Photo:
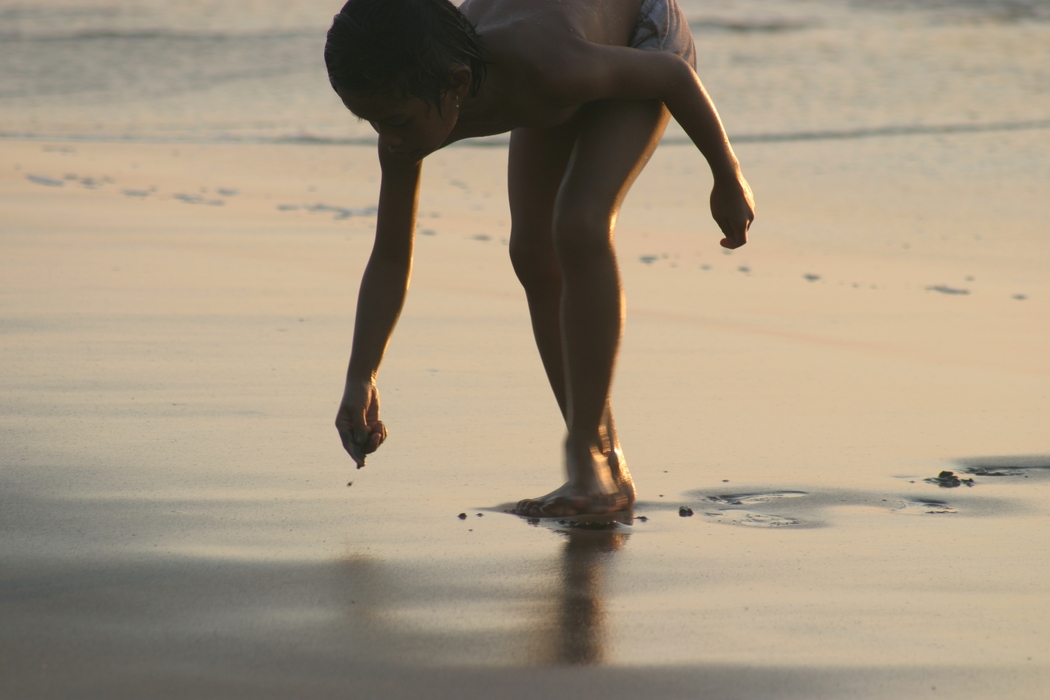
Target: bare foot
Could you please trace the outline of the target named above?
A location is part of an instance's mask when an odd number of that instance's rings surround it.
[[[610,430],[605,434],[609,437],[601,442],[606,451],[600,451],[597,446],[574,449],[566,444],[566,463],[569,479],[563,486],[542,497],[519,501],[513,510],[515,514],[531,517],[566,517],[580,515],[597,515],[629,510],[635,502],[635,489],[621,449],[614,432]]]

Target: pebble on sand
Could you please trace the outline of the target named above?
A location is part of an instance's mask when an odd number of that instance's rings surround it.
[[[457,517],[462,520],[465,520],[467,517],[466,513],[460,513]]]
[[[680,517],[692,517],[694,514],[693,510],[687,506],[681,506],[678,512]]]
[[[971,478],[960,478],[951,471],[946,470],[940,472],[937,477],[928,478],[924,480],[927,483],[934,484],[944,488],[954,488],[963,485],[970,487],[974,486],[974,480]]]

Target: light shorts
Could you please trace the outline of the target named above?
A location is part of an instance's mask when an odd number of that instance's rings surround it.
[[[680,56],[696,70],[696,56],[695,47],[686,18],[675,0],[642,0],[638,21],[627,46],[638,49],[669,52]]]

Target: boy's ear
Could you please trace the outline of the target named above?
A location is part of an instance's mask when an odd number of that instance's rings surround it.
[[[452,83],[456,86],[452,90],[457,93],[461,99],[466,97],[469,91],[472,79],[472,71],[468,66],[460,64],[452,68]]]

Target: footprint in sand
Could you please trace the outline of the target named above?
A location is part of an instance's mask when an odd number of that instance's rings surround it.
[[[897,505],[890,508],[891,512],[900,514],[911,515],[938,514],[953,514],[957,512],[955,508],[944,502],[932,499],[903,500]]]
[[[967,295],[971,293],[968,289],[951,287],[947,285],[934,285],[925,287],[927,291],[935,291],[943,294],[952,295]]]
[[[46,176],[33,174],[26,175],[26,179],[36,184],[54,187],[60,187],[64,185],[64,181],[59,179],[51,178]]]

